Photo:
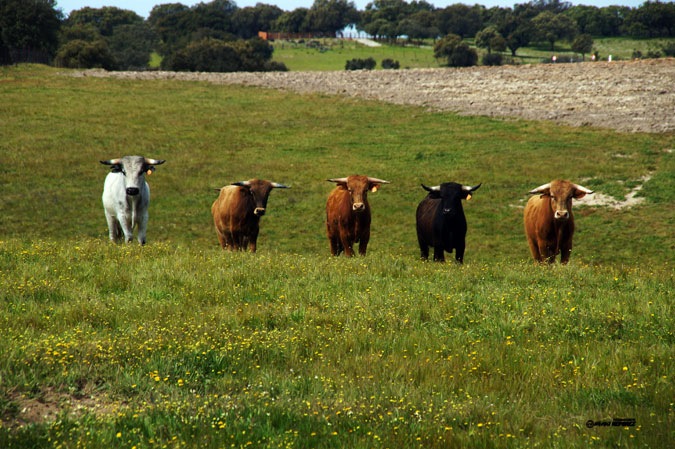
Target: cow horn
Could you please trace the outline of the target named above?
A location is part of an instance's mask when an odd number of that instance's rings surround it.
[[[549,183],[542,185],[528,192],[530,194],[534,194],[541,193],[546,190],[549,189],[550,189],[550,183]]]
[[[483,183],[479,183],[478,185],[471,187],[473,186],[462,186],[462,190],[470,192],[477,190],[482,184]]]
[[[284,188],[286,189],[291,187],[281,184],[273,182],[271,183],[272,187],[277,188]]]
[[[576,186],[575,184],[575,188],[585,193],[586,194],[592,194],[595,192],[591,190],[582,186],[577,184]]]
[[[164,161],[166,160],[158,160],[149,158],[145,157],[147,158],[144,158],[146,164],[153,165],[160,165],[166,162]]]
[[[250,186],[250,182],[248,181],[242,181],[238,182],[234,182],[230,184],[232,185],[239,186]]]
[[[342,178],[335,178],[327,179],[328,182],[345,183],[347,182],[348,178],[346,177]]]
[[[101,160],[100,163],[106,165],[116,165],[121,163],[121,158],[117,158],[115,159],[107,160],[105,161]]]
[[[432,192],[436,191],[440,191],[440,185],[431,187],[429,187],[423,184],[420,185],[427,191]]]
[[[382,179],[368,177],[368,181],[372,183],[385,184],[390,184],[390,182]]]

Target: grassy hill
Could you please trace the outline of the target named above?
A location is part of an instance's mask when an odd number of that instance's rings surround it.
[[[71,78],[39,65],[0,68],[0,336],[0,447],[321,447],[565,447],[668,446],[674,435],[673,235],[675,182],[672,135],[623,134],[605,130],[556,126],[548,123],[460,116],[355,99],[188,82]],[[531,264],[522,228],[522,204],[528,190],[560,176],[621,199],[648,172],[652,177],[641,192],[646,201],[632,209],[576,208],[577,232],[570,266],[541,267]],[[168,160],[148,178],[152,194],[147,246],[109,244],[100,198],[106,168],[97,161],[134,153]],[[465,206],[469,229],[464,267],[419,262],[414,228],[414,209],[425,194],[419,185],[446,181],[484,185]],[[373,213],[373,230],[367,258],[330,259],[322,209],[332,185],[324,180],[357,172],[393,182],[369,197]],[[216,187],[255,176],[291,185],[293,189],[272,192],[255,254],[221,252],[209,217]],[[587,428],[585,422],[634,417],[636,426]]]

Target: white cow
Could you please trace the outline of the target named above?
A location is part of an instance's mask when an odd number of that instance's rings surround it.
[[[99,161],[103,164],[111,166],[111,171],[107,176],[105,180],[102,200],[109,230],[110,240],[114,242],[121,238],[123,233],[126,242],[131,242],[133,238],[133,228],[138,224],[138,240],[141,245],[146,244],[146,234],[150,196],[149,186],[145,180],[145,173],[151,173],[155,165],[163,164],[166,160],[158,160],[137,156],[126,156],[121,158],[104,161]]]

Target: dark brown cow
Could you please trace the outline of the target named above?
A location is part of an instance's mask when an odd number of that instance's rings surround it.
[[[259,231],[259,219],[265,214],[268,197],[273,188],[291,188],[284,185],[263,180],[253,179],[248,181],[237,182],[219,189],[220,194],[212,206],[212,213],[217,234],[222,248],[227,248],[233,250],[245,250],[248,243],[252,252],[256,252],[256,244]]]
[[[354,255],[353,245],[359,242],[359,255],[365,255],[370,235],[371,212],[367,197],[368,190],[375,192],[381,184],[389,184],[389,182],[380,179],[357,175],[353,175],[348,177],[328,179],[328,181],[337,183],[336,187],[329,195],[326,206],[327,228],[327,235],[330,242],[331,255],[335,256],[344,251],[346,257],[350,257]]]
[[[535,261],[553,263],[557,254],[561,254],[561,263],[566,264],[569,260],[572,248],[574,228],[574,218],[572,212],[572,198],[580,198],[594,192],[584,187],[565,180],[555,180],[528,192],[537,195],[529,199],[524,211],[524,221],[525,229],[532,256]]]

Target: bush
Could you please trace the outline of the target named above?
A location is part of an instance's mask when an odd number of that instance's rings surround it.
[[[72,40],[60,48],[57,53],[55,60],[55,65],[59,67],[74,68],[102,68],[108,70],[114,70],[117,66],[116,62],[107,44],[104,40],[99,40],[92,42],[88,42],[81,40]]]
[[[381,65],[383,69],[399,69],[400,65],[399,61],[388,58],[382,60]]]
[[[648,58],[659,58],[661,57],[661,53],[657,50],[655,50],[649,49],[646,56]]]
[[[498,53],[487,53],[489,54],[484,54],[482,58],[482,64],[486,66],[499,66],[503,64],[503,59],[502,54]]]
[[[475,65],[478,58],[476,51],[470,48],[459,36],[453,34],[449,34],[438,41],[434,46],[434,56],[438,59],[447,59],[447,65],[453,67],[466,67]]]
[[[374,69],[376,65],[376,61],[371,57],[365,59],[355,58],[347,61],[345,66],[345,70],[359,70],[363,69],[370,70]]]
[[[248,41],[225,42],[217,39],[206,39],[199,42],[194,42],[182,49],[177,51],[162,61],[162,67],[169,70],[182,71],[225,72],[244,71],[287,71],[286,65],[268,60],[272,57],[272,47],[266,42],[256,37]]]
[[[663,55],[671,57],[675,57],[675,41],[672,41],[668,43],[663,45],[662,47]]]

